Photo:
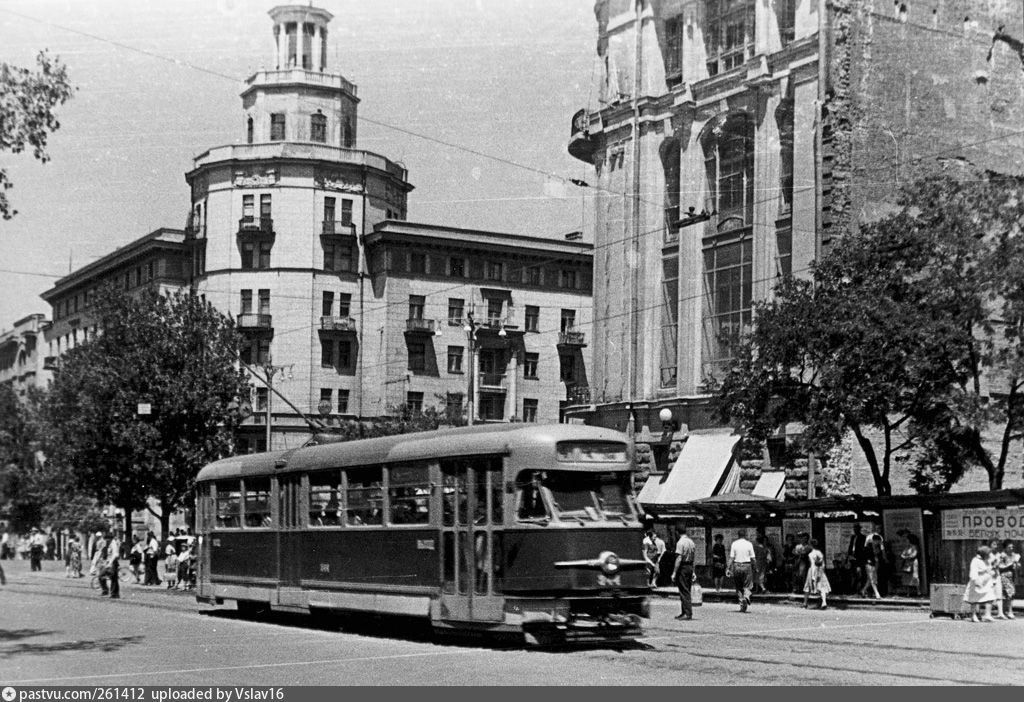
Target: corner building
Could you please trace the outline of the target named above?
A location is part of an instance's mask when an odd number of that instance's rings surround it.
[[[936,167],[940,158],[966,158],[983,167],[1020,172],[1022,97],[1024,90],[1020,45],[1024,12],[1020,3],[979,0],[921,0],[906,3],[863,0],[600,0],[595,5],[598,32],[595,101],[573,115],[568,152],[594,168],[596,210],[593,217],[594,264],[593,363],[588,402],[568,407],[567,414],[594,424],[632,432],[639,443],[650,445],[657,468],[670,467],[671,443],[685,438],[688,430],[718,430],[712,401],[742,335],[750,328],[754,301],[768,298],[781,276],[804,276],[837,235],[890,210],[898,185]],[[671,422],[660,421],[664,409],[671,412]]]

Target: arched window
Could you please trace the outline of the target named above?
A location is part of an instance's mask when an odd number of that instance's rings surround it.
[[[748,225],[752,222],[753,200],[753,167],[754,123],[748,114],[740,112],[731,114],[708,125],[702,138],[708,184],[715,210],[718,214],[720,227],[727,224],[731,227]]]
[[[319,111],[311,116],[311,128],[310,132],[312,141],[322,143],[326,143],[327,125],[327,118]]]
[[[247,143],[252,145],[254,137],[254,119],[250,116],[247,120]]]
[[[285,138],[285,113],[275,113],[271,115],[271,122],[270,141],[283,141]]]

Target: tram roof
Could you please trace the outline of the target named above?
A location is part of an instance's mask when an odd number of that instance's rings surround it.
[[[509,453],[516,449],[554,449],[556,442],[578,440],[627,442],[626,435],[613,430],[581,425],[559,424],[546,425],[526,424],[498,424],[446,429],[340,442],[287,450],[236,456],[219,460],[204,467],[197,476],[198,481],[320,469],[412,461],[437,456],[462,456]]]

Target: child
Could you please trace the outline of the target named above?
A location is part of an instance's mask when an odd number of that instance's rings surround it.
[[[178,557],[173,551],[168,553],[165,562],[165,581],[166,579],[168,589],[174,589],[176,585],[177,579]]]

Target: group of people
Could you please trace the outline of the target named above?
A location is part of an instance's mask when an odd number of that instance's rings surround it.
[[[136,535],[128,554],[128,559],[136,583],[145,586],[158,586],[164,584],[169,589],[193,589],[195,585],[195,567],[194,538],[180,531],[162,545],[152,530],[143,538]],[[163,580],[160,576],[160,559],[163,559]]]
[[[1020,570],[1020,554],[1016,552],[1013,541],[994,539],[986,544],[980,545],[970,565],[968,584],[962,600],[970,605],[972,622],[991,622],[997,619],[1014,619],[1013,602],[1016,593],[1015,586],[1016,577]],[[996,614],[993,618],[993,604],[996,609]],[[984,614],[979,617],[983,608]]]
[[[5,531],[0,538],[0,560],[18,558],[30,560],[30,567],[32,571],[41,571],[43,559],[51,560],[55,557],[56,541],[52,534],[46,534],[37,527],[32,527],[30,532],[19,537],[13,537]]]

